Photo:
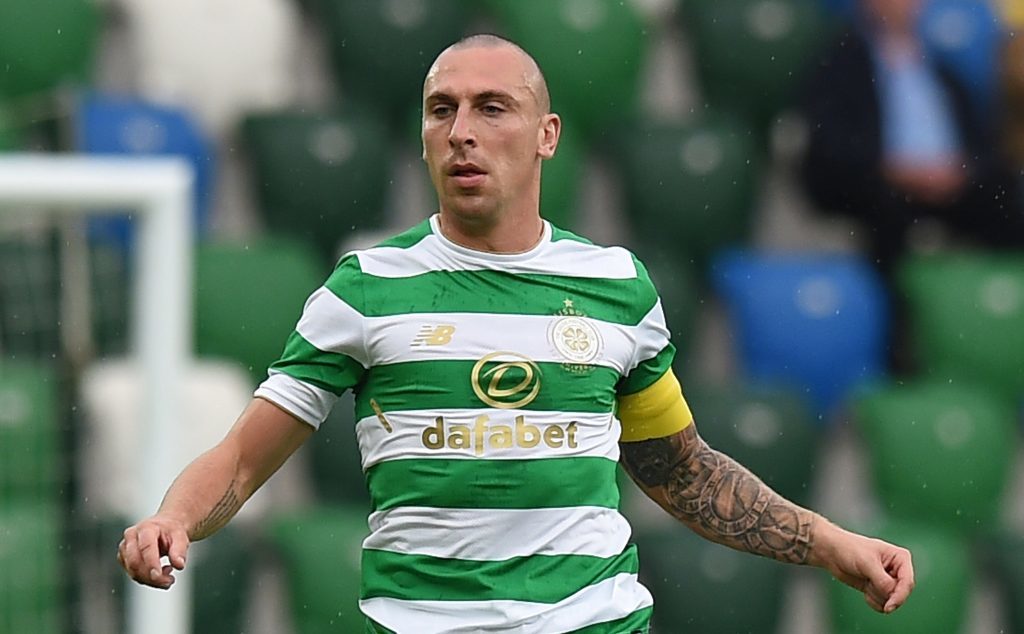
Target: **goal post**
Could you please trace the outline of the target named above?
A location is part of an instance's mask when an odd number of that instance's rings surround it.
[[[1,154],[0,159],[0,213],[26,209],[33,212],[80,214],[96,214],[97,210],[133,208],[136,216],[137,238],[133,300],[133,354],[139,359],[143,374],[144,394],[141,438],[142,470],[138,475],[144,492],[134,504],[136,519],[154,512],[184,459],[176,454],[174,431],[181,413],[184,374],[192,352],[192,168],[182,159],[167,157],[130,158],[51,154]],[[185,634],[189,631],[190,591],[187,575],[181,575],[170,593],[133,584],[128,597],[128,631],[132,634]],[[111,544],[111,565],[115,544]]]

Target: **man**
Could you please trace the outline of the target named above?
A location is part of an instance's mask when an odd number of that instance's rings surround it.
[[[958,240],[968,239],[990,248],[1018,248],[1024,244],[1024,214],[1017,195],[1017,187],[999,146],[990,114],[980,112],[954,73],[928,56],[917,26],[923,6],[922,0],[858,0],[858,16],[827,50],[809,74],[801,104],[810,135],[801,175],[805,189],[817,207],[861,220],[870,255],[883,273],[890,275],[907,249],[909,232],[921,219],[936,221]]]
[[[374,506],[363,554],[361,606],[371,631],[421,634],[431,632],[647,632],[653,599],[637,581],[637,555],[618,505],[615,471],[619,457],[642,489],[690,527],[715,541],[780,560],[817,565],[863,592],[872,608],[888,613],[903,604],[914,583],[909,551],[845,531],[784,500],[736,463],[702,443],[670,367],[674,354],[656,293],[642,265],[623,248],[599,248],[543,221],[538,214],[541,162],[555,154],[561,125],[536,62],[515,44],[486,34],[461,40],[440,54],[424,84],[423,154],[439,198],[440,214],[381,246],[345,256],[325,285],[311,296],[283,355],[225,440],[194,462],[175,480],[157,514],[126,530],[118,558],[135,581],[166,589],[185,562],[187,545],[221,528],[246,500],[320,424],[343,389],[356,389],[357,438]]]

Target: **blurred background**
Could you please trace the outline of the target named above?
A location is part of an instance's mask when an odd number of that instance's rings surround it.
[[[657,634],[1024,633],[1024,463],[1021,456],[1021,397],[1024,393],[1024,53],[1022,0],[326,0],[0,0],[0,152],[183,156],[194,167],[195,357],[189,368],[180,440],[192,456],[216,442],[241,411],[300,314],[302,303],[344,251],[368,245],[435,212],[436,204],[419,157],[420,90],[426,68],[440,50],[466,33],[485,31],[511,36],[538,59],[565,127],[558,153],[543,169],[542,214],[553,222],[604,244],[626,244],[647,263],[661,293],[679,355],[675,366],[703,436],[786,495],[843,525],[903,543],[914,551],[919,585],[909,604],[893,617],[877,618],[858,595],[821,573],[741,555],[691,536],[623,481],[623,503],[641,549],[641,575],[655,595]],[[125,580],[113,557],[138,489],[141,382],[131,342],[135,243],[131,212],[74,217],[0,203],[0,634],[125,631]],[[363,631],[356,607],[359,547],[369,506],[354,441],[351,398],[343,398],[325,425],[223,532],[192,547],[193,631],[301,634]]]

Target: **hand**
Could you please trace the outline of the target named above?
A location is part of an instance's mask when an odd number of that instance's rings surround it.
[[[139,583],[161,589],[169,589],[175,580],[172,574],[172,570],[184,570],[187,552],[190,541],[184,524],[176,520],[154,516],[124,530],[124,538],[119,542],[117,560],[132,579]],[[164,555],[168,557],[170,565],[161,565],[161,559]]]
[[[882,613],[891,613],[906,601],[915,585],[911,553],[907,549],[893,545],[881,540],[866,537],[846,531],[830,524],[825,524],[822,534],[815,537],[821,538],[815,546],[812,562],[826,569],[837,579],[863,593],[870,608]]]
[[[966,184],[967,176],[959,161],[952,159],[927,167],[922,167],[888,163],[884,168],[884,174],[889,183],[900,191],[929,204],[936,205],[950,204],[961,194]]]

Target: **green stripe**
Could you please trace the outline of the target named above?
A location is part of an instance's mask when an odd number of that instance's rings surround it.
[[[366,477],[375,511],[404,506],[421,506],[445,508],[511,509],[527,509],[590,506],[618,509],[619,493],[616,480],[617,462],[599,457],[574,457],[541,459],[506,460],[420,458],[392,460],[379,463],[368,470]]]
[[[271,369],[280,371],[296,379],[333,393],[339,395],[357,384],[365,371],[359,363],[347,355],[321,351],[307,341],[298,332],[293,332],[288,338],[282,358],[271,365]]]
[[[369,399],[374,399],[383,411],[455,409],[490,407],[474,393],[471,379],[475,362],[458,360],[429,360],[376,366],[366,373],[365,383],[360,387],[356,402],[356,420],[375,414]],[[613,411],[615,400],[615,386],[621,376],[611,368],[593,366],[585,372],[573,371],[558,363],[538,363],[540,388],[534,400],[516,408],[533,411],[557,411],[587,413],[607,413]],[[522,384],[527,377],[524,371],[514,367],[503,375],[497,387],[511,389]],[[529,382],[518,392],[502,399],[506,403],[514,403],[528,397],[535,383]],[[483,375],[498,363],[493,362],[480,369]]]
[[[650,627],[650,622],[654,608],[648,607],[636,611],[626,617],[612,621],[591,625],[566,634],[648,634]]]
[[[514,600],[552,604],[563,600],[585,587],[624,573],[636,573],[638,566],[635,548],[631,546],[619,555],[607,558],[584,555],[538,555],[494,561],[448,559],[422,555],[411,555],[371,549],[363,549],[362,566],[363,576],[362,599],[385,597],[405,600],[462,601]]]
[[[387,247],[408,248],[413,246],[432,233],[430,223],[428,218],[410,228],[403,232],[388,238],[376,245],[376,247]]]
[[[367,317],[402,315],[410,313],[442,313],[446,312],[551,315],[565,309],[565,299],[572,300],[574,309],[589,317],[616,324],[637,325],[657,301],[654,287],[640,279],[598,279],[531,274],[515,274],[499,271],[433,271],[409,277],[387,278],[362,274],[362,287],[354,283],[349,269],[345,274],[332,275],[325,286]]]
[[[626,377],[622,380],[618,387],[618,391],[620,395],[634,394],[648,387],[661,378],[672,365],[677,350],[670,341],[655,357],[642,362]]]

